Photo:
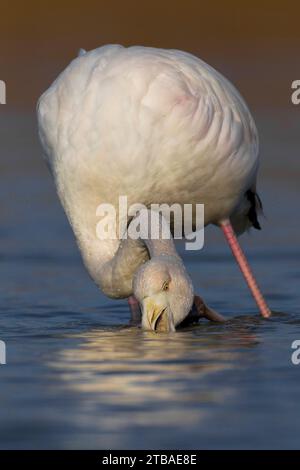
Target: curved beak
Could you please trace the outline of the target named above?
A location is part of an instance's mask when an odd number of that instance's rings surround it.
[[[166,297],[164,294],[158,294],[150,297],[145,298],[142,303],[142,324],[143,328],[148,329],[155,331],[166,332],[170,332],[175,331],[175,327],[172,314],[168,305]]]

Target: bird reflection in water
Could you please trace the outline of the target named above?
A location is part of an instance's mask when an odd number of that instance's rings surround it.
[[[60,375],[63,385],[89,399],[89,404],[96,407],[103,406],[107,412],[117,407],[119,412],[105,424],[111,428],[116,426],[120,429],[121,423],[127,428],[128,420],[137,424],[151,424],[168,425],[182,420],[183,426],[198,422],[208,413],[202,405],[221,403],[235,394],[235,389],[226,382],[219,387],[213,387],[211,380],[215,375],[229,370],[233,371],[240,367],[243,361],[251,360],[250,347],[255,355],[255,346],[258,342],[254,332],[261,319],[243,316],[242,320],[236,319],[224,325],[201,325],[181,329],[177,333],[161,334],[142,330],[136,327],[115,328],[101,327],[80,334],[72,335],[72,339],[76,340],[73,347],[62,349],[50,364]],[[247,350],[247,354],[241,362],[241,355]]]

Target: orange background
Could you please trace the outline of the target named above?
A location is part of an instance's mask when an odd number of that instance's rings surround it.
[[[240,2],[230,1],[224,2],[193,0],[179,1],[165,0],[148,2],[132,0],[124,1],[88,0],[83,2],[69,1],[38,1],[30,0],[25,2],[7,1],[0,7],[1,20],[0,35],[0,78],[7,83],[7,106],[33,109],[37,98],[74,56],[80,47],[91,49],[107,43],[136,44],[187,50],[199,56],[219,70],[236,84],[251,106],[283,106],[290,103],[290,83],[300,77],[300,9],[296,2]]]

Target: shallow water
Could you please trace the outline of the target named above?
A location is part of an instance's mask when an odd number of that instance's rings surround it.
[[[106,299],[91,282],[82,266],[71,232],[56,198],[51,180],[42,162],[31,115],[13,115],[1,123],[1,161],[0,296],[0,338],[7,343],[7,365],[0,365],[0,448],[201,448],[299,448],[300,414],[299,409],[300,367],[291,363],[291,342],[300,338],[299,285],[299,224],[296,207],[299,196],[299,164],[296,159],[297,144],[292,138],[293,129],[284,131],[289,142],[289,152],[283,164],[280,159],[285,144],[274,132],[281,123],[261,114],[259,122],[264,138],[262,143],[265,155],[260,186],[267,218],[262,221],[265,230],[246,235],[241,239],[268,301],[275,313],[272,319],[265,321],[260,318],[229,251],[217,229],[207,229],[204,251],[182,254],[197,291],[212,306],[229,319],[225,325],[213,325],[204,321],[198,325],[179,330],[176,334],[155,334],[128,326],[129,315],[126,303]],[[17,128],[18,139],[14,138]]]

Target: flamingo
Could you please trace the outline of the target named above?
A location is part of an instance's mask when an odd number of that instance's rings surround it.
[[[37,109],[39,133],[46,160],[54,178],[59,197],[73,230],[85,265],[91,277],[108,297],[118,299],[127,298],[133,316],[141,315],[141,327],[156,331],[173,331],[189,317],[192,311],[213,321],[224,321],[223,317],[205,304],[194,292],[193,284],[177,251],[173,240],[152,239],[122,240],[115,236],[102,241],[97,238],[95,229],[97,222],[96,209],[100,203],[110,203],[116,208],[119,195],[127,195],[130,204],[140,203],[148,207],[153,203],[205,204],[204,222],[221,228],[263,317],[268,318],[271,312],[260,290],[236,236],[252,227],[260,229],[257,215],[262,205],[255,189],[259,161],[257,128],[245,102],[233,85],[222,75],[203,61],[187,52],[138,46],[105,45],[89,52],[82,50],[39,99]]]

